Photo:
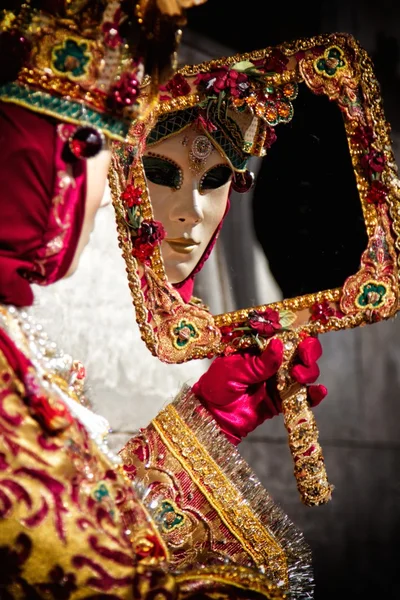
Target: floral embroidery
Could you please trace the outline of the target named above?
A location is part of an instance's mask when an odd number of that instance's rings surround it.
[[[266,72],[277,73],[283,73],[289,60],[279,49],[274,48],[267,58],[266,58],[264,64],[264,68]]]
[[[154,220],[144,220],[142,213],[142,189],[131,184],[128,184],[121,196],[122,201],[126,207],[126,221],[131,229],[132,237],[132,255],[142,262],[147,264],[155,248],[164,238],[166,233],[162,223]]]
[[[67,75],[72,79],[78,79],[87,74],[87,67],[90,60],[90,55],[88,52],[88,45],[84,42],[79,43],[74,38],[67,38],[63,43],[54,47],[53,52],[53,65],[56,71],[60,72]]]
[[[385,164],[385,159],[383,153],[372,148],[368,152],[363,155],[360,160],[360,163],[369,178],[372,178],[376,173],[380,173],[383,171]]]
[[[339,107],[346,114],[346,119],[366,125],[361,92],[359,85],[359,75],[355,65],[354,56],[351,50],[345,46],[343,49],[336,46],[331,46],[325,49],[321,47],[315,47],[313,51],[307,52],[302,56],[298,55],[298,68],[307,86],[317,95],[327,95],[331,101],[336,101]]]
[[[125,189],[125,190],[121,195],[122,199],[128,208],[132,208],[137,206],[142,203],[142,196],[143,192],[142,189],[131,184],[129,184]],[[131,222],[133,221],[132,225],[136,225],[135,217],[137,213],[136,209],[130,217]]]
[[[165,237],[166,233],[162,224],[162,223],[152,220],[150,221],[142,221],[140,227],[137,231],[137,235],[133,239],[132,255],[139,259],[142,262],[148,262],[155,248]]]
[[[374,133],[372,128],[368,126],[358,125],[353,134],[352,137],[353,142],[357,144],[365,150],[369,148],[375,138]]]
[[[221,92],[223,96],[228,95],[239,98],[244,97],[249,88],[249,79],[247,74],[234,68],[238,66],[234,64],[233,68],[223,67],[210,73],[203,74],[199,74],[194,82],[200,91],[205,91],[208,95],[213,94],[218,96]]]
[[[341,312],[335,309],[328,301],[324,300],[324,301],[313,304],[310,310],[311,314],[310,319],[312,321],[318,321],[323,324],[326,324],[329,320],[330,317],[340,318],[344,316]]]
[[[387,289],[386,285],[378,281],[370,280],[364,284],[361,288],[361,293],[356,300],[357,305],[361,308],[367,308],[374,309],[380,306],[384,302],[384,298],[388,290]]]
[[[373,180],[370,188],[366,196],[367,202],[371,204],[378,205],[382,204],[386,201],[389,190],[387,186],[386,186],[379,180]]]
[[[387,186],[381,181],[381,175],[384,170],[386,164],[385,155],[378,149],[375,146],[376,137],[371,127],[367,126],[358,125],[352,136],[352,141],[361,148],[362,153],[359,159],[359,163],[364,172],[365,177],[370,183],[370,187],[366,195],[366,201],[370,204],[377,206],[385,203],[389,190]]]
[[[296,83],[287,83],[280,86],[272,85],[266,76],[274,73],[264,73],[264,69],[272,67],[279,73],[285,58],[279,53],[268,58],[265,66],[256,62],[244,61],[236,63],[231,67],[222,67],[212,72],[199,74],[194,82],[199,92],[207,95],[209,101],[217,101],[218,111],[225,99],[231,99],[234,109],[241,113],[247,108],[257,116],[261,118],[271,127],[281,123],[288,123],[293,118],[293,108],[292,101],[297,97],[298,87]]]
[[[160,86],[160,90],[170,92],[173,98],[181,96],[186,95],[190,92],[190,86],[183,75],[178,73],[164,86]]]
[[[272,309],[267,309],[263,312],[255,311],[251,311],[249,314],[249,318],[248,320],[250,328],[257,333],[265,337],[270,337],[282,329],[281,327],[280,320],[279,312]]]
[[[244,323],[235,323],[231,325],[221,327],[222,341],[227,344],[224,350],[224,355],[229,355],[237,351],[238,348],[247,348],[256,345],[262,350],[265,349],[265,341],[279,332],[283,331],[291,325],[296,319],[296,314],[288,310],[284,310],[279,312],[269,308],[263,311],[253,310],[248,313],[248,320]]]
[[[192,339],[195,339],[199,337],[199,332],[194,324],[184,319],[183,318],[175,328],[174,326],[173,333],[175,337],[174,345],[179,349],[185,346],[190,343]]]
[[[163,501],[159,510],[156,514],[156,519],[159,520],[163,530],[168,533],[180,526],[182,526],[185,520],[185,516],[175,508],[177,507],[170,501],[165,500],[167,501]]]
[[[333,46],[325,50],[323,58],[317,59],[315,64],[317,72],[325,76],[330,77],[334,77],[339,69],[343,69],[347,64],[346,60],[345,60],[343,51],[337,46]]]
[[[107,100],[107,104],[110,110],[115,111],[119,113],[132,111],[137,105],[137,101],[140,93],[139,86],[139,82],[136,71],[124,73],[112,87]]]
[[[380,219],[376,225],[373,234],[369,239],[368,245],[361,258],[361,269],[354,275],[349,277],[344,283],[340,300],[340,309],[345,315],[359,313],[361,308],[366,318],[371,322],[375,322],[393,315],[398,302],[398,280],[396,254],[390,242],[391,224],[387,205],[379,205],[379,212]]]

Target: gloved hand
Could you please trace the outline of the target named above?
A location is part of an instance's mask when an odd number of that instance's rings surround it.
[[[221,429],[235,446],[249,433],[266,420],[281,413],[281,401],[276,385],[276,375],[283,362],[283,342],[278,339],[272,339],[263,354],[255,354],[250,351],[246,351],[229,356],[216,358],[207,371],[192,388],[193,393],[213,416]],[[322,354],[322,348],[318,338],[308,337],[299,344],[294,365],[291,374],[295,380],[302,384],[314,383],[320,374],[317,361]],[[308,385],[308,392],[310,406],[316,406],[328,393],[323,385]]]

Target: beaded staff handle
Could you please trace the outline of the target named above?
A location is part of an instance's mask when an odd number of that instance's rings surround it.
[[[294,464],[294,473],[302,502],[309,507],[327,503],[331,498],[333,487],[328,481],[321,447],[318,441],[318,431],[315,419],[308,402],[307,386],[295,382],[290,375],[291,367],[301,338],[294,332],[288,332],[283,335],[284,355],[283,363],[278,373],[278,388],[282,401],[282,410],[285,424],[288,434],[288,441]]]

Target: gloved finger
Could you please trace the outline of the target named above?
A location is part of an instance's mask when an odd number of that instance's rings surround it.
[[[324,385],[318,384],[320,385],[310,385],[308,388],[308,399],[310,406],[314,407],[318,405],[327,395],[328,391]]]
[[[302,384],[306,384],[313,383],[319,378],[320,372],[318,365],[316,363],[312,363],[309,367],[302,364],[298,364],[293,367],[291,371],[292,377],[298,382]]]
[[[276,338],[270,341],[266,349],[259,355],[250,355],[249,357],[248,366],[251,372],[252,383],[257,383],[265,381],[275,375],[281,366],[283,361],[283,343],[280,339]]]
[[[237,354],[225,357],[217,357],[211,364],[208,369],[192,387],[193,393],[199,398],[216,406],[222,406],[230,403],[242,395],[248,393],[250,387],[255,394],[257,387],[261,387],[262,383],[255,378],[253,370],[253,362],[254,356],[247,353],[237,353]]]
[[[318,338],[310,336],[308,337],[299,344],[297,354],[299,360],[306,366],[310,366],[316,362],[322,355],[322,347],[320,342]]]

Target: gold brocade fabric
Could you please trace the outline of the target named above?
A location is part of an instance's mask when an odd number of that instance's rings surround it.
[[[23,399],[24,388],[11,369],[2,352],[0,353],[0,568],[5,575],[0,575],[0,598],[16,598],[35,597],[34,593],[51,598],[86,598],[91,593],[112,593],[113,598],[131,598],[132,580],[134,569],[131,541],[125,530],[120,511],[121,505],[139,521],[141,510],[132,490],[92,442],[83,426],[75,421],[61,433],[50,435],[31,414]],[[2,596],[2,584],[12,596]]]
[[[50,392],[53,373],[43,371],[39,361],[33,365],[20,347],[25,345],[26,337],[16,318],[0,307],[0,314],[6,324],[5,332],[0,326],[0,600],[182,600],[215,598],[224,599],[283,600],[287,598],[281,588],[268,580],[260,571],[236,565],[211,565],[173,573],[169,559],[170,552],[157,529],[158,520],[151,515],[138,496],[138,492],[146,493],[147,480],[139,481],[133,486],[113,454],[108,457],[91,430],[72,414],[70,406]]]

